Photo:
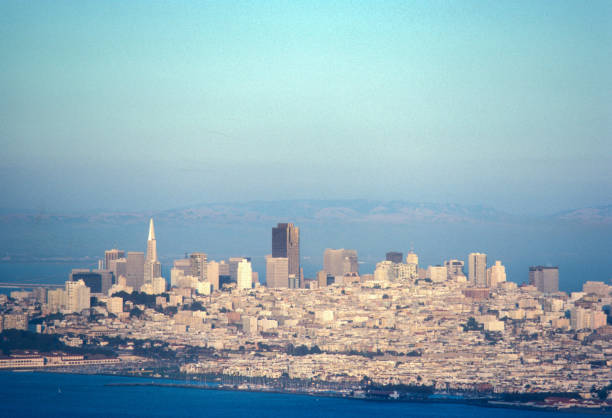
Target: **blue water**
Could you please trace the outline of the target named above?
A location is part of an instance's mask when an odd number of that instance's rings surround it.
[[[105,383],[147,381],[151,380],[108,376],[0,372],[0,417],[204,417],[247,417],[251,418],[277,416],[303,417],[378,417],[460,417],[487,416],[520,418],[525,417],[552,417],[569,415],[560,413],[477,407],[458,404],[433,404],[381,402],[266,393],[256,393],[157,387],[108,387]],[[592,416],[575,414],[571,416]]]

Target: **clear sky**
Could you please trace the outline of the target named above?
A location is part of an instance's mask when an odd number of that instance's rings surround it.
[[[366,198],[482,204],[517,212],[545,212],[612,203],[612,1],[463,1],[459,2],[357,1],[286,2],[18,1],[3,0],[0,7],[0,207],[59,210],[172,208],[201,202],[309,198]]]

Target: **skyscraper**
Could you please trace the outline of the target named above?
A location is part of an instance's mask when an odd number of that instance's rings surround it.
[[[428,266],[427,273],[427,277],[433,281],[434,282],[443,282],[447,280],[448,276],[448,271],[446,266]]]
[[[127,285],[131,287],[135,290],[139,290],[144,283],[144,268],[145,258],[143,252],[128,252],[127,255],[126,273]]]
[[[286,257],[288,260],[288,274],[293,276],[298,287],[301,287],[302,282],[300,265],[299,232],[299,228],[294,226],[293,223],[278,223],[276,227],[272,228],[272,257]]]
[[[178,288],[180,278],[186,276],[192,276],[191,259],[187,258],[180,259],[174,260],[173,267],[171,270],[171,275],[170,286],[177,286]]]
[[[266,286],[272,288],[287,288],[289,284],[288,279],[289,275],[288,270],[288,259],[285,257],[273,257],[269,254],[266,258]]]
[[[113,249],[105,251],[105,256],[104,269],[110,270],[111,268],[111,261],[123,258],[125,258],[125,252],[121,250],[116,249]]]
[[[113,273],[113,283],[117,283],[119,277],[122,276],[127,278],[127,258],[120,258],[118,259],[113,259],[109,261],[109,265],[107,269]]]
[[[98,293],[107,294],[112,285],[112,272],[108,270],[96,270],[90,271],[87,269],[73,269],[69,277],[69,281],[77,281],[82,280],[87,287],[89,288],[91,293]]]
[[[386,260],[395,263],[402,263],[403,261],[403,253],[399,252],[387,252],[386,255]]]
[[[445,261],[444,265],[447,267],[448,277],[452,279],[456,278],[459,276],[464,276],[463,267],[464,269],[464,263],[462,260],[452,259],[453,260]]]
[[[252,289],[252,269],[250,261],[246,259],[242,259],[238,264],[237,269],[237,289]]]
[[[544,293],[551,293],[558,292],[559,288],[559,271],[558,267],[533,266],[529,268],[529,283],[537,287],[538,290]]]
[[[243,257],[230,257],[228,261],[229,267],[229,275],[231,279],[231,282],[237,282],[238,276],[238,266],[241,261],[245,258]]]
[[[212,285],[212,290],[219,290],[219,264],[213,260],[206,262],[206,272],[205,276],[207,281]]]
[[[497,260],[494,265],[487,269],[487,287],[491,287],[494,288],[498,286],[498,284],[506,281],[506,273],[505,268],[502,264],[501,261]]]
[[[418,267],[418,255],[411,250],[412,251],[409,251],[406,257],[406,264],[412,264]]]
[[[73,281],[70,280],[65,283],[65,290],[66,298],[65,296],[66,310],[70,312],[81,312],[82,310],[90,308],[90,289],[85,284],[83,280]]]
[[[147,243],[147,249],[146,256],[144,264],[144,283],[151,283],[153,278],[160,277],[161,275],[161,265],[157,257],[157,253],[156,242],[153,219],[151,217],[150,222],[149,231]]]
[[[323,269],[332,276],[342,276],[348,273],[358,273],[358,259],[356,250],[336,249],[326,249],[324,252],[324,260]]]
[[[206,272],[207,254],[198,252],[195,252],[190,254],[191,275],[198,278],[200,280],[206,280]]]
[[[476,287],[486,287],[487,283],[487,277],[486,273],[487,265],[487,255],[483,253],[470,253],[468,257],[468,279],[471,284]]]

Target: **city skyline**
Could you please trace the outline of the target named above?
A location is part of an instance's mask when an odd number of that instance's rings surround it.
[[[612,5],[612,0],[535,2],[528,0],[484,2],[478,0],[292,1],[281,0],[224,2],[133,0],[127,2],[0,0],[0,382],[0,409],[10,416],[145,415],[269,416],[274,414],[337,416],[465,416],[612,413]]]
[[[396,252],[387,252],[372,274],[357,272],[358,254],[353,250],[327,248],[324,252],[324,269],[314,277],[291,281],[288,259],[299,251],[300,228],[293,223],[278,223],[272,230],[272,254],[286,257],[268,257],[275,283],[265,287],[257,280],[248,257],[233,257],[216,263],[201,251],[174,261],[170,288],[162,276],[145,281],[142,267],[139,287],[130,287],[126,276],[113,277],[108,270],[73,270],[63,287],[36,286],[30,291],[22,288],[0,296],[0,331],[9,356],[0,356],[0,370],[50,370],[64,372],[90,370],[101,373],[183,380],[200,389],[209,389],[205,382],[213,377],[215,390],[268,391],[395,401],[432,401],[475,402],[480,406],[527,407],[551,411],[571,407],[607,412],[612,406],[612,369],[607,367],[612,351],[612,286],[602,281],[584,281],[581,291],[566,292],[558,290],[559,268],[530,266],[529,282],[520,286],[506,279],[505,265],[498,259],[488,267],[486,253],[469,253],[467,278],[462,260],[453,259],[426,268],[412,248],[404,259]],[[144,267],[155,259],[155,233],[150,219],[146,260],[141,252],[138,258]],[[100,266],[109,258],[116,268],[123,250],[112,249],[100,254]],[[213,278],[207,264],[215,264],[217,273],[224,273]]]
[[[360,277],[358,255],[355,250],[325,248],[323,255],[323,260],[319,271],[311,277],[305,277],[300,267],[299,228],[292,223],[278,223],[272,230],[272,254],[265,255],[265,283],[253,280],[253,274],[260,274],[252,270],[251,257],[226,256],[228,269],[225,276],[240,289],[249,288],[259,283],[272,288],[306,288],[312,281],[321,283],[321,274],[326,274],[329,278],[324,286],[334,283],[333,277],[349,276]],[[404,265],[403,254],[392,251],[385,253],[385,259],[377,263],[374,271],[361,272],[364,277],[402,277],[407,274],[440,282],[461,277],[474,288],[494,288],[507,279],[505,267],[499,259],[489,264],[486,253],[472,252],[467,255],[467,262],[443,255],[444,261],[437,264],[419,265],[419,255],[411,248],[407,253],[405,263],[415,265],[408,273],[388,270],[392,265]],[[220,290],[219,263],[214,260],[208,260],[207,254],[202,252],[193,252],[184,258],[172,260],[174,267],[171,271],[171,277],[164,278],[157,255],[153,217],[149,222],[149,227],[142,279],[128,281],[127,268],[123,277],[135,291],[143,285],[151,284],[153,278],[164,279],[163,286],[170,288],[177,285],[179,280],[175,280],[174,271],[180,263],[186,263],[186,267],[180,267],[182,278],[185,274],[211,286],[209,291]],[[516,277],[512,281],[517,284],[534,286],[539,291],[549,293],[559,292],[559,266],[529,266],[526,280]],[[106,270],[93,270],[94,274],[98,274],[100,282],[103,276],[99,272],[109,271],[113,272],[113,283],[117,283],[120,277],[113,262],[124,260],[113,258],[126,253],[122,249],[104,250],[104,258],[100,258],[98,265],[104,265]],[[71,282],[75,274],[91,275],[90,270],[73,269],[70,278]],[[216,272],[214,278],[207,276],[206,272],[211,262]],[[152,269],[151,263],[157,263],[153,277],[147,278],[146,269]],[[300,272],[298,276],[291,272],[289,265],[293,265],[293,270]],[[128,251],[128,254],[142,254]],[[111,268],[107,267],[111,258]],[[467,271],[463,270],[467,264]]]

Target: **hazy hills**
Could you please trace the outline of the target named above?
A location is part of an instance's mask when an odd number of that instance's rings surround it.
[[[273,224],[280,221],[292,221],[298,223],[310,222],[325,223],[329,222],[342,223],[388,223],[393,224],[422,223],[487,223],[562,222],[584,224],[612,224],[612,205],[571,210],[551,215],[514,215],[481,205],[471,206],[455,204],[416,203],[405,201],[346,200],[290,200],[286,201],[257,201],[233,203],[209,203],[163,211],[67,213],[53,213],[13,210],[0,212],[0,223],[97,223],[124,224],[141,223],[151,216],[155,217],[157,221],[182,223],[203,222],[218,224],[232,223],[264,223]]]

